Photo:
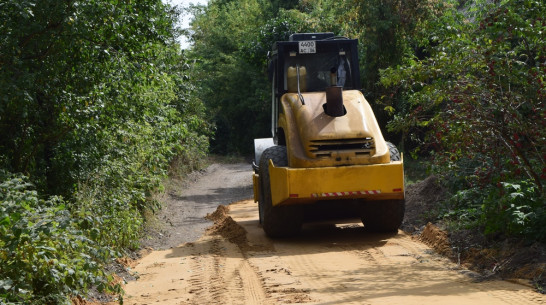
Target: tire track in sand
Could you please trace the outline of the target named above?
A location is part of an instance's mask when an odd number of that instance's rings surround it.
[[[189,281],[191,286],[190,287],[189,293],[193,295],[190,302],[192,304],[222,304],[220,300],[224,299],[227,294],[227,288],[220,271],[220,266],[224,264],[225,259],[220,249],[219,240],[217,239],[210,239],[210,242],[202,244],[201,250],[203,252],[191,257],[192,265],[191,264],[192,275]]]
[[[266,295],[264,290],[262,286],[263,281],[251,266],[247,260],[243,260],[240,265],[240,268],[238,269],[240,277],[242,278],[242,285],[244,292],[244,296],[245,304],[264,304],[266,301]]]

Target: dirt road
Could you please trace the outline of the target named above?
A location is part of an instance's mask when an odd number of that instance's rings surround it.
[[[245,163],[225,164],[214,163],[203,170],[192,173],[183,182],[175,180],[171,181],[162,197],[158,199],[165,205],[157,217],[158,221],[156,225],[149,228],[148,237],[142,241],[143,247],[151,247],[155,249],[166,249],[178,246],[183,243],[197,240],[203,235],[207,227],[211,226],[211,221],[204,218],[208,213],[212,213],[219,205],[233,202],[252,197],[253,192],[251,182],[252,173],[250,165]]]
[[[258,222],[258,206],[250,200],[244,200],[220,207],[208,217],[214,221],[204,235],[194,242],[186,242],[176,247],[152,252],[142,258],[133,270],[138,276],[138,280],[126,284],[125,304],[289,304],[298,303],[323,304],[546,304],[546,297],[533,291],[530,287],[504,281],[492,281],[478,282],[472,272],[465,270],[436,254],[429,247],[401,232],[396,235],[374,234],[365,232],[359,223],[333,225],[329,224],[306,225],[301,235],[292,239],[272,240],[265,236]],[[208,183],[210,190],[224,188],[227,180],[214,178],[225,183],[221,186]],[[206,173],[196,180],[209,181]],[[225,170],[227,177],[235,177],[229,170]],[[247,175],[250,184],[251,171],[239,175]],[[230,203],[227,195],[223,204]],[[234,171],[240,171],[241,167],[235,166]]]

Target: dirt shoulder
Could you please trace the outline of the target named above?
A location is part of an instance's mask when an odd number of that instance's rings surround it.
[[[520,239],[500,238],[487,238],[477,230],[466,229],[455,231],[446,231],[441,223],[434,224],[440,202],[444,199],[446,191],[437,183],[436,177],[432,176],[422,181],[407,187],[406,194],[406,212],[404,221],[401,229],[411,234],[454,262],[478,273],[481,280],[492,279],[506,279],[529,285],[543,294],[546,281],[546,245],[536,242],[528,242]]]

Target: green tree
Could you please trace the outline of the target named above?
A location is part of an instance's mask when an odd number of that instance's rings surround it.
[[[543,183],[546,178],[545,133],[545,88],[543,83],[546,75],[546,45],[544,37],[546,7],[541,1],[511,0],[498,5],[475,3],[469,3],[470,7],[460,11],[454,10],[442,17],[429,34],[435,42],[429,49],[431,57],[421,60],[411,59],[408,65],[386,70],[382,79],[383,84],[392,88],[394,93],[402,94],[408,101],[408,110],[396,115],[390,125],[392,129],[403,132],[422,130],[425,134],[422,148],[432,152],[439,172],[449,178],[455,190],[476,189],[477,200],[473,201],[481,208],[482,213],[480,223],[484,224],[487,232],[503,232],[517,234],[533,232],[533,236],[543,239],[546,235],[543,225],[546,206]]]
[[[267,55],[275,41],[288,40],[290,34],[297,32],[327,31],[334,18],[326,18],[314,10],[320,1],[312,2],[276,2],[272,4],[266,1],[256,0],[246,0],[230,2],[211,1],[207,7],[193,7],[193,13],[195,18],[192,24],[192,43],[191,56],[197,61],[195,78],[200,80],[199,88],[199,96],[207,105],[215,122],[216,127],[212,150],[221,153],[249,153],[253,151],[253,138],[270,137],[271,109],[271,90],[267,74]]]
[[[192,25],[193,43],[192,56],[199,59],[197,66],[201,73],[197,76],[201,81],[200,97],[212,111],[217,126],[213,149],[218,152],[252,152],[252,138],[270,136],[270,86],[266,77],[267,63],[266,55],[275,41],[287,40],[290,34],[297,32],[333,32],[337,35],[358,38],[360,42],[361,73],[366,95],[373,103],[381,94],[381,88],[378,84],[380,69],[401,63],[405,55],[413,54],[415,46],[419,45],[422,26],[431,18],[439,14],[442,5],[431,1],[378,1],[366,2],[349,0],[341,1],[326,0],[284,1],[267,2],[257,0],[230,1],[211,1],[207,7],[194,8],[195,19]],[[376,106],[376,113],[384,124],[387,119],[383,114],[382,104]]]

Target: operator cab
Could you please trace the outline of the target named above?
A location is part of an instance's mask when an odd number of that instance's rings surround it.
[[[275,144],[282,144],[282,136],[279,143],[277,120],[279,113],[279,106],[281,98],[285,93],[298,93],[303,104],[305,103],[301,93],[312,92],[325,92],[328,87],[336,86],[345,90],[360,90],[360,78],[358,61],[357,40],[336,36],[332,33],[299,33],[290,35],[289,41],[281,41],[274,43],[273,50],[269,55],[269,66],[272,85],[272,133]],[[343,112],[342,107],[339,113]]]
[[[270,66],[273,71],[272,84],[274,91],[274,96],[278,99],[286,92],[297,92],[296,76],[299,69],[300,92],[309,92],[325,91],[326,87],[333,85],[341,86],[345,90],[360,89],[360,78],[358,66],[357,47],[357,40],[348,39],[343,37],[336,37],[333,33],[291,34],[289,41],[276,42],[273,46],[273,51],[270,56]],[[332,74],[336,75],[335,84],[332,83]]]

